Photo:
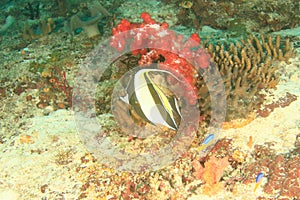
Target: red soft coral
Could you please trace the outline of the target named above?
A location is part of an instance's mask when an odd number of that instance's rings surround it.
[[[190,104],[194,105],[197,101],[197,93],[195,85],[196,85],[199,69],[208,67],[210,63],[210,57],[200,45],[201,40],[199,36],[195,33],[185,40],[183,36],[168,29],[168,24],[165,22],[159,23],[152,19],[149,13],[144,12],[140,15],[144,22],[137,24],[132,23],[125,19],[124,19],[112,30],[113,36],[111,39],[111,46],[120,51],[124,50],[126,43],[130,42],[130,45],[133,55],[141,55],[139,62],[139,66],[148,66],[153,63],[159,63],[158,68],[171,71],[175,75],[183,80],[183,82],[187,83],[184,90],[186,91],[185,96],[189,101]],[[171,77],[168,81],[172,81]]]

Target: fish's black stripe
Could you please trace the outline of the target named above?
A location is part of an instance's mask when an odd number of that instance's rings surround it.
[[[127,93],[129,96],[129,103],[132,107],[133,109],[138,115],[139,116],[147,122],[153,124],[145,115],[140,105],[140,101],[139,103],[136,95],[134,82],[134,78],[132,78],[129,82],[129,84],[127,89]]]
[[[169,126],[176,130],[177,130],[178,127],[177,126],[172,119],[170,115],[165,108],[162,100],[160,96],[155,89],[147,73],[146,74],[145,72],[144,77],[146,81],[150,92],[152,97],[153,98],[156,105],[160,113],[163,117],[163,118],[167,123]]]

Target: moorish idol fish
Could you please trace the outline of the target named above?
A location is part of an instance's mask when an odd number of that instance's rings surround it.
[[[179,82],[179,79],[170,72],[165,70],[145,68],[137,71],[130,79],[127,86],[126,90],[126,94],[124,97],[120,97],[121,100],[130,105],[137,115],[147,122],[156,125],[162,125],[174,130],[177,130],[181,119],[182,118],[177,100],[175,96],[167,96],[160,86],[156,84],[150,76],[149,73],[155,72],[169,74],[176,78]]]

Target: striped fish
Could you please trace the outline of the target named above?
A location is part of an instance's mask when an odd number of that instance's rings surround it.
[[[175,96],[167,96],[161,88],[161,87],[154,82],[150,76],[149,73],[153,72],[166,73],[171,75],[177,79],[171,72],[164,70],[144,68],[136,72],[130,79],[126,89],[126,95],[123,97],[121,97],[121,100],[130,105],[131,105],[136,114],[147,122],[156,125],[162,125],[174,130],[178,130],[179,122],[182,118],[177,100]]]

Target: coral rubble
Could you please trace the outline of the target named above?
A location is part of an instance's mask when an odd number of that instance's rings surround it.
[[[297,96],[292,94],[288,92],[287,92],[284,97],[283,97],[277,100],[279,101],[274,102],[271,104],[265,105],[264,107],[257,110],[258,115],[262,117],[267,117],[275,108],[280,107],[282,108],[291,105],[289,104],[296,100],[297,100]]]
[[[256,145],[254,151],[257,161],[244,166],[246,174],[248,174],[243,181],[243,183],[247,184],[253,181],[253,175],[262,172],[266,172],[267,183],[263,187],[264,192],[268,194],[273,198],[280,199],[300,199],[300,181],[299,183],[300,168],[299,161],[300,163],[300,158],[299,154],[294,154],[290,152],[283,154],[278,155],[274,152],[269,150],[269,148],[264,146]],[[264,197],[260,197],[260,199],[269,199]]]

